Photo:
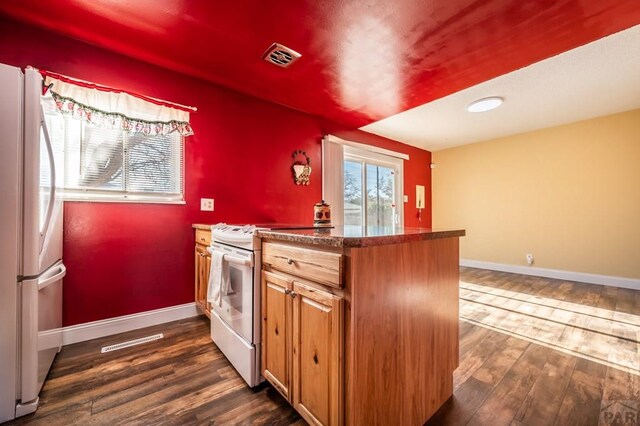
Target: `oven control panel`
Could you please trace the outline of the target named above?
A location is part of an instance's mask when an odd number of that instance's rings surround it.
[[[224,223],[219,223],[212,226],[212,241],[215,241],[230,245],[247,249],[257,249],[260,247],[255,247],[255,232],[257,228],[255,225],[246,225],[242,226],[238,225],[228,225]]]

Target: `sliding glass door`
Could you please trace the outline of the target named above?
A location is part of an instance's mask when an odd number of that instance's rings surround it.
[[[395,193],[395,170],[391,168],[373,164],[366,164],[366,204],[367,220],[366,225],[373,226],[383,226],[387,227],[394,226],[397,222],[395,209],[396,205],[394,201]]]
[[[359,226],[381,226],[385,227],[400,226],[401,218],[398,207],[400,171],[401,165],[392,163],[345,153],[344,168],[344,224]]]

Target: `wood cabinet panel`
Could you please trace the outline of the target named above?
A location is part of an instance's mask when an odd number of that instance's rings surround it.
[[[272,291],[278,290],[277,303],[268,295],[269,289],[263,289],[263,304],[266,299],[274,312],[262,306],[268,316],[289,315],[290,352],[286,359],[287,365],[274,361],[271,369],[286,378],[276,380],[267,370],[265,375],[287,398],[307,422],[314,425],[424,424],[453,393],[453,372],[458,365],[458,325],[459,237],[443,238],[345,249],[342,253],[279,242],[263,241],[263,265],[270,276],[280,277],[280,289],[274,284]],[[272,332],[263,336],[263,356],[282,356],[285,350],[269,349],[269,339],[275,339]],[[336,282],[344,283],[344,289],[337,289]]]
[[[195,239],[196,243],[201,244],[205,246],[209,246],[211,243],[211,231],[209,230],[197,229],[195,231]]]
[[[292,282],[275,274],[263,270],[262,278],[262,373],[265,378],[274,385],[285,398],[290,399],[291,361],[291,321],[292,299],[289,295],[292,288]]]
[[[196,304],[204,314],[210,317],[210,307],[207,301],[208,285],[211,263],[211,254],[206,250],[206,246],[196,244],[195,249],[195,300]]]
[[[327,425],[342,425],[343,378],[342,371],[342,332],[343,328],[342,301],[340,297],[294,282],[293,325],[293,406],[310,424]]]
[[[269,271],[262,271],[262,313],[263,317],[262,338],[262,375],[278,389],[310,424],[323,425],[342,425],[344,416],[343,409],[343,323],[342,298],[325,290],[298,282],[293,278]]]
[[[459,261],[458,238],[444,238],[401,244],[368,247],[351,251],[349,291],[351,296],[347,362],[349,367],[346,392],[349,405],[347,422],[352,425],[369,424],[388,424],[421,425],[453,394],[453,372],[458,365],[458,315]]]
[[[335,287],[341,287],[343,283],[343,255],[336,253],[310,249],[278,243],[266,242],[263,245],[263,262],[278,270],[288,273],[320,283]]]

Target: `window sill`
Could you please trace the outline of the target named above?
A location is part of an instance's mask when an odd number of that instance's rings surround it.
[[[174,200],[159,198],[134,197],[93,195],[87,196],[71,194],[62,194],[62,201],[77,202],[116,203],[143,204],[158,204],[181,205],[186,205],[186,201],[182,200]]]

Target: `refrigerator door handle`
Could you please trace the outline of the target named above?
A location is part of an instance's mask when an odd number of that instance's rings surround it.
[[[50,167],[50,177],[51,181],[50,190],[50,194],[44,226],[40,236],[40,250],[41,252],[50,223],[55,201],[56,189],[56,176],[54,155],[48,129],[45,118],[44,108],[40,104],[40,123],[43,133],[46,145]]]
[[[67,270],[64,264],[60,264],[57,268],[56,267],[57,271],[54,275],[46,277],[44,276],[39,278],[37,284],[38,291],[41,291],[49,285],[62,279],[66,274]]]

